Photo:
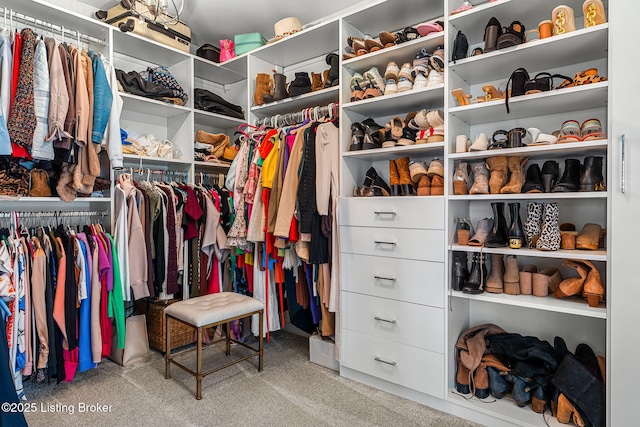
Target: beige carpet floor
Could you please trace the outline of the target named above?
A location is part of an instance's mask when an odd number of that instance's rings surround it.
[[[476,426],[474,424],[453,416],[341,377],[336,372],[310,362],[307,338],[282,331],[272,334],[271,343],[265,344],[265,369],[258,373],[255,362],[244,362],[206,377],[203,381],[203,400],[195,400],[195,379],[177,367],[172,366],[172,379],[164,379],[164,360],[159,352],[152,351],[149,360],[126,367],[122,367],[105,359],[97,369],[77,374],[73,383],[51,384],[24,383],[29,402],[35,404],[36,411],[25,415],[30,426],[103,426],[107,427],[126,426],[343,426]],[[204,370],[225,359],[223,345],[204,351]],[[195,353],[190,353],[179,360],[194,368]],[[107,412],[86,412],[92,409],[90,405],[106,405]],[[247,350],[241,347],[234,347],[231,354],[245,354]],[[85,404],[85,412],[81,412],[81,403]]]

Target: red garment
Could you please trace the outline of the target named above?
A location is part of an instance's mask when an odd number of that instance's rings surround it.
[[[18,83],[20,61],[22,49],[22,35],[17,31],[14,36],[13,51],[13,64],[11,86],[11,90],[10,111],[13,106],[16,91]],[[23,158],[29,160],[33,159],[32,158],[28,150],[24,147],[11,142],[12,150],[12,157]]]
[[[187,199],[184,208],[184,212],[186,215],[186,229],[184,235],[184,240],[187,241],[192,239],[198,236],[198,232],[197,221],[201,218],[204,213],[198,202],[198,199],[195,193],[191,187],[185,185],[181,185],[177,188],[186,192],[187,194]]]

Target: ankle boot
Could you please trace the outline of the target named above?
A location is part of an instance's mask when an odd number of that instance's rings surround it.
[[[338,55],[334,53],[329,53],[325,59],[327,63],[330,67],[327,78],[324,84],[324,88],[328,88],[339,84],[339,59]]]
[[[484,264],[484,254],[474,254],[472,260],[472,267],[469,276],[469,278],[463,288],[463,293],[474,294],[479,294],[484,293],[484,285],[486,282],[486,278],[487,274],[486,267]]]
[[[536,244],[536,248],[540,250],[551,251],[556,251],[560,249],[561,243],[560,229],[558,224],[559,212],[559,208],[558,203],[544,203],[543,208],[543,217],[540,236]]]
[[[489,194],[489,171],[487,168],[485,161],[475,161],[471,165],[473,176],[474,181],[472,187],[469,192],[469,194]]]
[[[317,73],[311,72],[311,83],[312,91],[316,91],[321,89],[323,88],[322,75]]]
[[[550,193],[555,185],[559,176],[559,166],[557,161],[553,161],[549,160],[544,163],[542,168],[541,175],[544,193]]]
[[[533,280],[533,276],[538,270],[536,266],[531,264],[525,266],[519,273],[519,277],[520,293],[523,295],[532,295]]]
[[[395,160],[399,176],[399,184],[402,188],[402,192],[404,196],[411,196],[416,195],[414,184],[411,178],[409,167],[410,160],[408,156]],[[432,184],[432,190],[433,188],[433,182]]]
[[[507,158],[508,160],[508,168],[510,172],[510,178],[508,183],[501,189],[500,194],[520,194],[525,181],[524,168],[530,158],[523,158],[516,156],[511,156]]]
[[[472,227],[468,218],[457,218],[456,222],[457,222],[456,228],[457,238],[457,243],[460,245],[468,245],[470,238],[472,234],[471,229]]]
[[[580,178],[579,185],[579,191],[605,191],[606,187],[604,183],[602,171],[603,163],[603,157],[597,156],[598,157],[589,156],[584,158],[584,165],[583,172]]]
[[[522,247],[526,247],[526,238],[523,229],[519,213],[520,207],[520,203],[516,202],[508,204],[510,213],[511,223],[508,231],[509,247],[513,249],[518,249]]]
[[[530,390],[526,381],[522,378],[514,375],[510,375],[513,384],[512,395],[515,402],[518,407],[524,407],[528,404],[531,399],[531,395]]]
[[[552,192],[573,192],[578,190],[580,179],[580,169],[581,171],[580,161],[576,159],[565,159],[565,168],[561,177],[557,184],[552,187]]]
[[[289,84],[288,88],[289,96],[298,96],[312,91],[312,85],[308,73],[304,72],[296,72],[294,80]]]
[[[389,160],[390,182],[389,182],[391,190],[391,196],[403,196],[402,189],[399,180],[399,175],[397,166],[395,160]]]
[[[567,267],[573,268],[578,272],[578,277],[572,277],[564,279],[558,286],[558,287],[554,293],[555,298],[562,298],[580,294],[583,289],[585,281],[591,269],[590,267],[585,264],[583,260],[571,260],[567,259],[563,261],[563,265]]]
[[[420,178],[417,185],[417,195],[420,196],[428,196],[432,194],[431,191],[431,179],[426,175],[425,175],[421,177]]]
[[[462,291],[462,290],[469,277],[467,252],[455,251],[453,254],[453,276],[452,289],[455,291]]]
[[[444,195],[444,180],[441,176],[437,175],[434,175],[431,179],[430,195]]]
[[[491,194],[500,194],[502,189],[508,181],[508,162],[506,156],[495,156],[487,159],[486,162],[487,167],[490,172],[489,186]]]
[[[585,280],[582,292],[582,297],[587,300],[590,307],[598,307],[600,303],[603,299],[605,290],[602,281],[600,273],[592,262],[585,260],[582,262],[591,269]]]
[[[504,292],[508,294],[515,295],[520,294],[519,277],[519,271],[517,257],[514,255],[507,255],[505,265],[505,272],[503,278],[504,288]]]
[[[272,88],[272,80],[270,75],[265,73],[258,73],[256,77],[256,87],[254,95],[254,105],[257,106],[261,105],[265,103],[264,96],[267,95],[271,96]]]
[[[558,268],[550,267],[542,270],[532,275],[532,292],[534,296],[543,297],[548,296],[549,291],[555,292],[562,281],[562,277]]]
[[[539,386],[531,392],[531,396],[532,406],[532,410],[537,413],[542,414],[544,413],[546,407],[550,400],[548,391],[543,386]]]
[[[507,246],[508,240],[508,233],[506,219],[504,215],[504,202],[492,202],[491,205],[493,212],[493,227],[491,232],[485,242],[485,246],[490,247],[502,247]]]
[[[467,162],[462,161],[458,161],[456,164],[455,171],[453,177],[453,185],[454,195],[467,195],[470,182],[468,172],[468,166]]]
[[[533,164],[528,167],[526,176],[526,180],[524,185],[522,189],[522,193],[542,193],[543,189],[541,173],[539,166],[537,164]]]
[[[531,202],[531,201],[527,203],[527,218],[524,225],[524,230],[529,247],[535,248],[536,244],[541,232],[541,225],[543,210],[543,203]]]
[[[287,92],[286,77],[284,74],[274,73],[273,77],[274,81],[273,98],[274,101],[278,101],[290,97],[289,93]]]
[[[494,398],[498,399],[502,399],[507,393],[512,391],[512,383],[505,380],[503,375],[500,375],[500,372],[495,368],[491,366],[487,368],[489,379],[491,394]]]
[[[486,286],[486,291],[492,293],[503,293],[503,289],[504,287],[503,283],[504,269],[505,269],[504,264],[503,255],[499,254],[490,254],[491,262],[491,272],[487,279]]]

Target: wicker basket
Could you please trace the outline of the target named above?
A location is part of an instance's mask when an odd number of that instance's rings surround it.
[[[150,347],[165,353],[166,349],[166,330],[164,309],[169,305],[179,300],[172,300],[166,301],[158,300],[138,300],[136,303],[136,311],[140,314],[146,314],[149,343]],[[177,348],[194,343],[196,337],[195,328],[177,321],[171,321],[171,345],[172,349]]]

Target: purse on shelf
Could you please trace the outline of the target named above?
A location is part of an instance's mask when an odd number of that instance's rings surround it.
[[[220,53],[219,58],[221,63],[231,59],[235,57],[234,40],[224,39],[220,41]]]
[[[52,194],[49,182],[49,175],[47,171],[40,169],[33,169],[30,173],[30,184],[29,197],[51,197]]]
[[[533,79],[530,79],[525,82],[524,88],[525,94],[539,93],[540,92],[549,91],[555,88],[554,84],[554,78],[563,78],[563,83],[566,81],[572,81],[573,79],[563,75],[557,74],[553,74],[546,72],[542,72],[535,75]]]
[[[206,43],[198,48],[196,52],[196,55],[203,58],[216,63],[220,62],[220,48],[210,44]]]
[[[452,60],[455,64],[455,61],[461,59],[466,58],[468,54],[469,44],[466,36],[462,31],[458,31],[453,46]]]

